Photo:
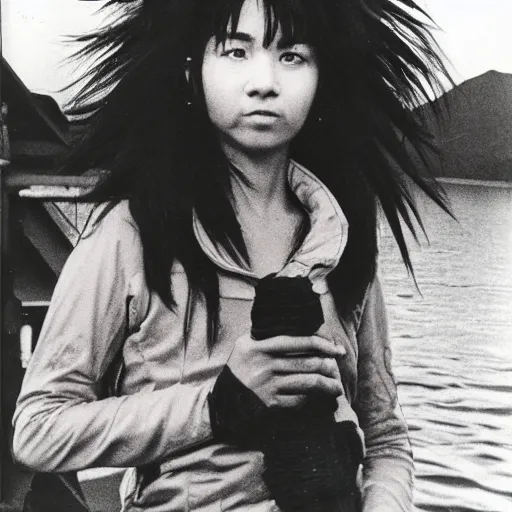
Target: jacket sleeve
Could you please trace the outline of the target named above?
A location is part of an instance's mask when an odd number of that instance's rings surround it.
[[[391,366],[391,353],[388,333],[386,312],[381,287],[376,279],[369,288],[358,331],[359,356],[358,361],[358,383],[356,399],[354,407],[365,435],[366,451],[363,476],[363,512],[409,512],[414,510],[412,498],[414,468],[408,430],[397,399],[397,389]]]
[[[103,377],[115,354],[122,349],[127,326],[127,311],[134,275],[143,270],[140,238],[126,207],[120,204],[107,214],[92,232],[80,241],[68,259],[59,279],[35,350],[25,376],[14,417],[13,455],[17,461],[37,471],[64,472],[100,466],[124,467],[137,466],[164,459],[175,452],[212,438],[207,398],[211,386],[177,384],[165,389],[154,390],[150,387],[130,396],[102,398],[100,389]],[[120,214],[124,207],[126,215]]]

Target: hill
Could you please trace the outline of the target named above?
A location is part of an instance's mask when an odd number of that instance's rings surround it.
[[[440,151],[440,162],[435,171],[438,176],[456,178],[487,180],[512,181],[512,74],[506,74],[495,71],[491,71],[467,81],[448,92],[435,102],[443,113],[436,122],[431,106],[420,106],[416,111],[424,123],[434,135],[435,142]]]

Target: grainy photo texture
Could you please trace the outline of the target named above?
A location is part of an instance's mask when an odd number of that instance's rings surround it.
[[[509,512],[512,508],[512,432],[510,399],[512,375],[512,55],[510,0],[1,0],[0,127],[0,511],[33,512]]]

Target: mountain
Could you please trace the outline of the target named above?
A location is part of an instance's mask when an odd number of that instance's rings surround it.
[[[433,134],[435,143],[440,152],[440,158],[435,169],[435,174],[443,177],[488,180],[512,181],[512,74],[506,74],[495,71],[489,71],[482,75],[469,80],[459,85],[445,94],[435,102],[442,114],[436,121],[431,105],[424,105],[415,110],[425,125]]]

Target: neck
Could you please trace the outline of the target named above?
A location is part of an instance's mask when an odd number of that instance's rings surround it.
[[[243,178],[233,175],[232,182],[232,189],[234,204],[236,209],[250,210],[258,215],[263,215],[276,208],[281,208],[287,205],[289,198],[287,183],[287,174],[289,162],[287,149],[269,154],[245,155],[227,148],[223,148],[230,161],[238,170],[242,174]],[[248,183],[243,182],[244,177]]]

